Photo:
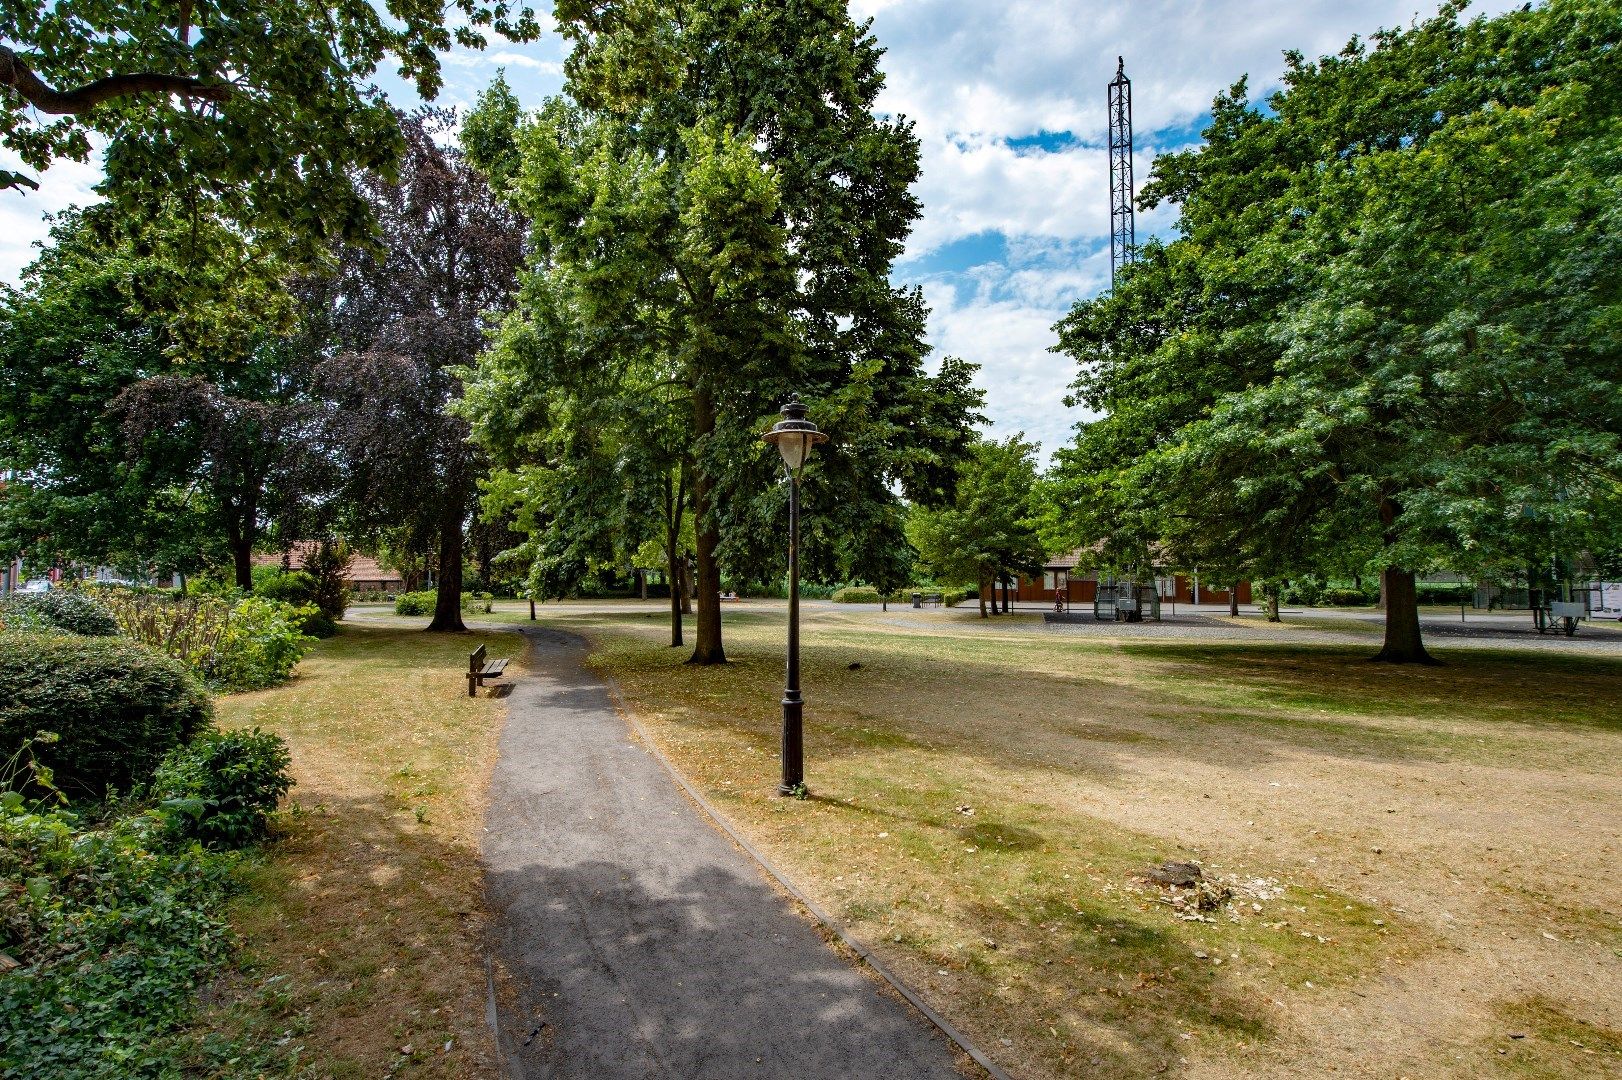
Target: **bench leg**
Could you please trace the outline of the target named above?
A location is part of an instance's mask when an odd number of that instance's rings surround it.
[[[476,697],[476,689],[480,682],[480,676],[471,673],[467,675],[468,685],[468,697]]]

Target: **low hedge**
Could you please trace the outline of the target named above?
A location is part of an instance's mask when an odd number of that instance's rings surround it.
[[[402,593],[395,600],[394,609],[395,615],[408,616],[430,616],[434,613],[437,603],[437,592],[433,590],[422,590],[417,592]],[[488,613],[492,611],[494,596],[489,593],[471,593],[465,592],[460,595],[460,610],[465,613],[479,612]]]
[[[881,603],[885,598],[878,589],[870,586],[849,586],[835,591],[830,598],[835,603]]]
[[[109,608],[95,597],[74,590],[54,589],[43,593],[15,593],[0,599],[0,626],[16,631],[62,632],[90,636],[115,636],[120,630]]]
[[[37,749],[38,760],[53,771],[53,783],[71,798],[100,798],[111,787],[125,791],[146,780],[166,754],[206,727],[212,708],[203,686],[182,663],[124,639],[6,633],[0,636],[0,760],[14,755],[36,732],[51,731],[60,737],[57,742]]]

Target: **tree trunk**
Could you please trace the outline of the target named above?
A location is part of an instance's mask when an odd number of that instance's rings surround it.
[[[1279,584],[1275,582],[1267,582],[1263,588],[1267,621],[1276,623],[1281,621],[1279,611]]]
[[[232,556],[236,587],[246,592],[252,592],[252,551],[254,540],[251,517],[249,513],[238,508],[234,502],[226,505],[227,518],[226,527],[228,543]]]
[[[692,602],[696,594],[696,587],[694,580],[692,555],[684,553],[680,558],[677,565],[678,574],[675,587],[679,595],[680,612],[685,615],[692,615],[694,611]]]
[[[988,579],[986,575],[982,574],[979,580],[979,586],[977,590],[980,615],[983,619],[988,618],[987,603]]]
[[[1235,617],[1239,614],[1239,603],[1237,594],[1238,592],[1239,583],[1235,582],[1231,587],[1229,594],[1229,612],[1230,616]]]
[[[716,557],[719,539],[715,517],[714,482],[704,468],[695,464],[692,476],[692,485],[697,565],[697,623],[695,633],[695,649],[687,662],[701,665],[724,664],[726,660],[722,639],[719,566]],[[694,436],[701,441],[713,434],[716,422],[714,403],[709,388],[699,385],[693,388]]]
[[[463,581],[463,509],[465,502],[465,492],[460,479],[453,479],[446,494],[446,503],[440,520],[439,566],[435,611],[427,630],[431,632],[465,632],[466,628],[461,617],[460,599]]]
[[[1416,576],[1413,571],[1388,566],[1382,573],[1382,593],[1385,599],[1385,634],[1383,648],[1372,659],[1376,661],[1395,663],[1413,663],[1433,665],[1438,663],[1424,648],[1418,614]]]

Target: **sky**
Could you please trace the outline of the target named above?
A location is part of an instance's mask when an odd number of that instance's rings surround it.
[[[1052,353],[1053,325],[1073,304],[1108,288],[1109,210],[1105,89],[1123,55],[1134,96],[1135,166],[1140,186],[1157,154],[1197,144],[1214,96],[1245,75],[1255,99],[1277,88],[1289,48],[1314,56],[1337,52],[1349,38],[1434,15],[1438,0],[868,0],[850,0],[854,17],[873,19],[872,31],[886,51],[879,111],[911,118],[922,146],[921,218],[893,275],[897,282],[921,287],[932,311],[927,332],[936,358],[955,354],[979,365],[992,433],[999,438],[1020,432],[1043,445],[1043,458],[1068,441],[1081,413],[1062,404],[1075,370],[1069,358]],[[548,27],[541,40],[518,46],[496,40],[483,52],[456,49],[444,56],[446,84],[438,104],[467,108],[501,68],[526,108],[561,90],[565,45]],[[44,214],[90,200],[99,169],[93,164],[59,163],[43,176],[39,193],[0,192],[0,281],[15,282],[45,232]],[[1174,207],[1138,216],[1138,237],[1173,235]],[[403,106],[417,101],[401,82],[385,76],[378,81]],[[1471,11],[1491,15],[1518,5],[1512,0],[1478,0]],[[18,166],[0,152],[0,168]]]

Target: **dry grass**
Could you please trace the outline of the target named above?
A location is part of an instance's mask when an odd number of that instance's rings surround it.
[[[485,786],[506,707],[497,698],[465,696],[466,654],[483,641],[495,655],[509,655],[519,643],[510,634],[442,635],[352,623],[301,663],[294,681],[275,689],[223,698],[217,710],[224,726],[258,726],[280,733],[290,743],[297,786],[277,843],[249,871],[248,889],[234,907],[232,920],[245,941],[245,973],[217,990],[205,1024],[251,1043],[282,1042],[302,1075],[340,1078],[496,1076],[493,1047],[484,1023],[484,973],[481,956],[479,847]]]
[[[1297,1076],[1326,1069],[1366,1076],[1557,1075],[1552,1039],[1499,1055],[1504,1017],[1535,995],[1559,1003],[1561,1021],[1605,1033],[1622,1024],[1622,979],[1617,970],[1622,727],[1616,661],[1444,651],[1445,669],[1396,669],[1368,664],[1360,651],[1280,645],[1207,645],[978,631],[950,615],[899,627],[874,614],[815,610],[806,627],[809,801],[774,799],[782,614],[753,607],[727,611],[729,666],[696,670],[663,644],[664,613],[616,614],[549,605],[542,618],[593,638],[595,662],[688,776],[781,864],[1017,1076]],[[1191,857],[1228,879],[1272,882],[1207,923],[1180,920],[1136,875],[1162,859]]]

